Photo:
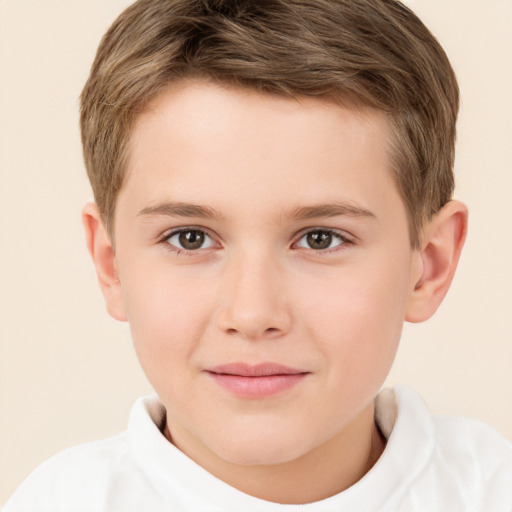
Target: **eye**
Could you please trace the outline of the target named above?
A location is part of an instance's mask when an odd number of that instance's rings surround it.
[[[302,236],[297,243],[298,247],[316,250],[319,251],[331,249],[339,246],[348,241],[347,239],[340,234],[330,230],[317,230],[310,231]]]
[[[208,234],[201,230],[197,229],[183,229],[174,232],[165,238],[166,243],[167,243],[179,250],[194,251],[200,249],[206,249],[214,246],[214,241]]]

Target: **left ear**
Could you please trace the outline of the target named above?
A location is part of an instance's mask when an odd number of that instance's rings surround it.
[[[445,205],[432,219],[427,225],[424,231],[422,241],[422,247],[418,255],[421,259],[422,273],[409,298],[405,319],[410,322],[418,322],[425,321],[433,315],[446,295],[452,281],[466,236],[468,214],[467,207],[459,201],[453,200]]]

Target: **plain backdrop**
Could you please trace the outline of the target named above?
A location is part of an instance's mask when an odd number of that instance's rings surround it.
[[[60,449],[112,435],[124,429],[131,404],[138,396],[152,392],[136,361],[127,326],[108,318],[84,244],[80,219],[81,207],[92,198],[81,158],[78,127],[78,98],[102,34],[130,0],[0,0],[0,503],[4,502],[12,491],[34,467]],[[512,2],[508,0],[413,0],[407,1],[444,45],[459,78],[462,98],[456,165],[457,195],[470,207],[470,235],[451,291],[435,317],[424,324],[405,326],[402,344],[387,384],[408,383],[418,390],[435,413],[470,416],[488,423],[512,440],[512,135]]]

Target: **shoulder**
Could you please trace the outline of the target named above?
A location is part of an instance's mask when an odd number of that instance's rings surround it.
[[[476,485],[480,488],[495,490],[499,486],[505,487],[512,500],[512,444],[505,438],[491,427],[478,421],[466,418],[442,416],[433,416],[435,448],[434,454],[439,461],[449,461],[454,471],[468,480],[468,483]],[[447,463],[445,471],[450,467]]]
[[[160,427],[165,416],[165,409],[156,397],[142,397],[135,402],[131,410],[127,430],[113,437],[104,440],[83,444],[63,451],[52,457],[35,469],[21,484],[5,505],[1,512],[86,512],[110,510],[141,510],[140,502],[145,500],[154,503],[151,484],[148,480],[148,475],[153,469],[155,457],[147,454],[153,444],[158,446],[152,450],[158,455],[168,443],[161,439]]]
[[[2,510],[2,512],[43,511],[50,511],[64,510],[68,511],[91,510],[95,509],[96,503],[104,502],[105,495],[108,491],[109,482],[116,468],[122,466],[127,456],[127,441],[126,432],[108,439],[84,444],[63,451],[55,455],[36,468],[21,484]]]
[[[432,415],[420,397],[412,389],[400,387],[396,392],[398,414],[397,427],[407,419],[407,428],[402,431],[401,442],[406,438],[419,440],[423,446],[422,459],[418,458],[416,466],[418,473],[408,489],[414,494],[421,495],[435,494],[442,503],[449,503],[452,510],[512,510],[512,443],[489,426],[475,420],[458,417]]]

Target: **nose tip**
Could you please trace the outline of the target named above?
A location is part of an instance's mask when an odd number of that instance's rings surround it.
[[[289,305],[287,304],[285,287],[283,281],[282,273],[276,268],[271,268],[268,258],[264,263],[252,264],[248,261],[235,267],[226,280],[226,285],[224,289],[224,298],[218,318],[220,329],[227,334],[249,340],[274,339],[280,337],[290,330],[291,323],[291,317]]]
[[[223,307],[219,317],[219,327],[230,336],[238,336],[244,339],[250,340],[273,339],[280,337],[289,330],[290,322],[290,316],[284,303],[279,304],[279,297],[272,295],[272,301],[265,301],[259,292],[253,289],[245,290],[241,293],[234,293],[227,304]]]

